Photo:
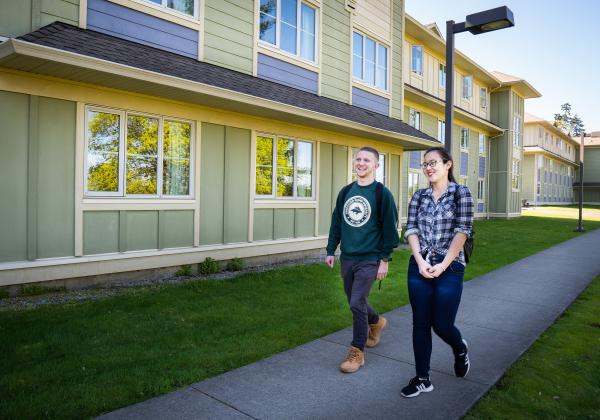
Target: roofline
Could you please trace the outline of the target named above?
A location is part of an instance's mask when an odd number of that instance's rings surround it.
[[[406,141],[426,147],[437,146],[438,142],[428,140],[375,127],[315,111],[219,87],[174,76],[134,67],[60,49],[41,45],[17,39],[11,38],[0,45],[0,60],[14,54],[46,60],[135,79],[177,88],[210,96],[241,104],[261,107],[317,121],[325,122],[379,138],[383,138],[393,142]]]
[[[542,97],[542,94],[536,89],[526,80],[521,78],[517,78],[517,80],[507,81],[508,82],[501,81],[498,77],[497,79],[501,85],[493,90],[499,90],[505,87],[510,87],[515,86],[519,90],[523,92],[522,96],[526,99],[537,98]]]
[[[533,155],[538,154],[542,154],[547,155],[553,158],[574,166],[579,166],[578,162],[570,160],[566,158],[548,150],[538,145],[534,146],[523,146],[523,153]]]
[[[547,128],[557,134],[563,139],[568,140],[572,144],[579,146],[580,144],[561,130],[553,125],[552,123],[546,120],[542,119],[541,120],[529,121],[525,121],[523,125],[541,125]]]

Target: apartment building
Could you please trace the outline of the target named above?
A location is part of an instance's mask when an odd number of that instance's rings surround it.
[[[584,152],[583,203],[600,205],[600,132],[593,132],[591,137],[585,137]],[[579,189],[580,185],[579,178],[579,169],[577,169],[576,180],[574,184],[574,201],[579,202]],[[572,138],[576,143],[580,144],[580,138]],[[579,153],[577,153],[577,161],[579,164]]]
[[[459,51],[455,52],[454,92],[455,116],[451,154],[455,161],[455,176],[459,183],[469,186],[476,201],[476,217],[515,217],[520,215],[521,203],[521,181],[524,99],[542,96],[526,80],[498,72],[490,72]],[[403,47],[403,60],[405,119],[409,124],[445,143],[445,91],[446,87],[445,42],[436,24],[423,25],[407,14],[405,20],[405,35]],[[416,190],[428,186],[420,167],[422,152],[406,152],[403,161],[403,184],[408,186],[402,198],[402,216],[406,216],[406,202]]]
[[[524,125],[524,141],[523,182],[522,199],[532,205],[573,203],[576,198],[573,192],[573,186],[578,169],[579,143],[549,122],[539,117],[526,113]]]
[[[0,23],[0,124],[1,128],[0,183],[0,282],[2,286],[53,280],[90,283],[104,275],[168,267],[165,272],[212,257],[219,260],[312,252],[324,248],[337,191],[352,179],[351,161],[354,149],[367,144],[380,150],[382,166],[378,174],[399,202],[405,193],[401,182],[403,152],[424,149],[440,142],[402,121],[404,104],[403,75],[404,2],[385,0],[181,0],[32,0],[2,3]]]

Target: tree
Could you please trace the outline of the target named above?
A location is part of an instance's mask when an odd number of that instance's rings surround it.
[[[561,105],[561,113],[554,114],[554,126],[561,129],[570,136],[579,136],[585,132],[584,124],[580,117],[577,114],[571,115],[572,109],[571,105],[568,102]]]

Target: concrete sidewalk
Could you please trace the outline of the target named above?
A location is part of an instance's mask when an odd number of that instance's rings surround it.
[[[411,338],[412,324],[410,306],[405,306],[386,314],[388,325],[378,348],[367,350],[365,366],[354,374],[341,374],[337,368],[348,350],[352,332],[348,328],[258,362],[192,385],[184,389],[109,413],[101,419],[185,419],[291,419],[352,419],[357,418],[380,419],[413,418],[444,419],[459,418],[501,378],[504,373],[559,316],[600,271],[600,229],[541,252],[465,283],[462,300],[456,324],[469,342],[471,369],[467,378],[457,379],[453,373],[453,357],[450,348],[434,335],[431,378],[436,390],[412,399],[401,398],[400,391],[415,374]]]

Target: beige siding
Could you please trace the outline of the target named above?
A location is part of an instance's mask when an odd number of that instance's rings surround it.
[[[403,85],[404,81],[403,64],[404,64],[402,47],[403,45],[403,32],[404,0],[398,0],[393,3],[393,41],[391,57],[392,57],[391,76],[392,102],[391,100],[391,116],[394,118],[402,119]]]
[[[391,42],[392,35],[391,6],[391,0],[357,0],[354,20],[354,24],[363,28],[374,35],[378,38],[384,41]]]
[[[350,43],[351,37],[351,32],[350,15],[344,8],[344,1],[340,0],[336,0],[323,3],[322,10],[322,24],[323,30],[321,47],[322,49],[322,71],[320,79],[321,85],[321,95],[347,103],[350,101],[350,79],[351,69],[350,65],[351,55]]]

